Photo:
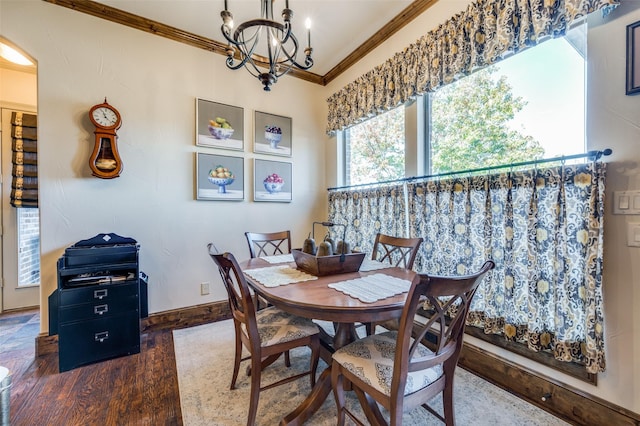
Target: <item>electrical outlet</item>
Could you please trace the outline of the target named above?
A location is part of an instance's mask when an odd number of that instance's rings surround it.
[[[201,295],[207,295],[210,293],[209,282],[202,282],[201,285]]]

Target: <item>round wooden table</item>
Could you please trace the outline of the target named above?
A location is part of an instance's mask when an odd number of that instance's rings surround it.
[[[417,276],[414,271],[393,267],[366,272],[357,272],[318,277],[318,279],[271,287],[267,287],[245,273],[248,284],[261,296],[280,309],[302,317],[333,322],[336,328],[334,337],[326,333],[321,333],[324,351],[323,358],[330,366],[322,372],[311,393],[300,406],[281,421],[281,425],[301,425],[321,406],[331,391],[330,372],[331,361],[330,357],[332,352],[356,339],[355,323],[381,322],[400,318],[406,298],[406,293],[369,303],[366,303],[332,288],[328,287],[329,284],[379,273],[411,281]],[[239,263],[244,271],[253,269],[276,266],[260,258],[254,258]],[[296,268],[295,263],[290,263],[291,268]]]

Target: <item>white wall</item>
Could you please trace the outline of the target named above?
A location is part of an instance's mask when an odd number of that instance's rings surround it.
[[[56,287],[56,261],[68,245],[102,232],[111,232],[135,238],[141,244],[140,267],[150,276],[149,311],[156,312],[226,299],[218,273],[206,252],[206,244],[213,240],[218,248],[236,253],[238,258],[249,257],[243,232],[251,230],[261,232],[291,229],[295,245],[300,247],[314,220],[326,219],[323,134],[324,118],[310,99],[322,98],[319,86],[291,77],[283,77],[268,94],[245,70],[233,71],[227,69],[222,56],[44,2],[0,0],[0,34],[13,42],[38,61],[39,158],[42,268],[42,331],[48,331],[47,297]],[[245,157],[245,200],[241,202],[199,201],[194,200],[195,151]],[[195,146],[195,98],[202,98],[244,108],[245,149],[243,153]],[[122,114],[123,124],[119,131],[118,147],[125,169],[119,178],[107,180],[92,177],[88,164],[94,140],[93,127],[88,118],[89,107],[103,101],[105,97]],[[253,203],[253,157],[293,163],[293,203]],[[293,126],[293,154],[291,158],[252,154],[253,110],[291,117]],[[200,297],[200,282],[211,281],[211,295]]]
[[[626,25],[640,20],[640,1],[627,1],[604,20],[601,13],[594,13],[589,18],[588,46],[587,121],[588,150],[611,148],[614,154],[604,159],[609,163],[606,194],[604,263],[604,297],[607,370],[598,375],[598,386],[593,386],[476,339],[469,338],[470,343],[538,372],[542,375],[564,383],[640,414],[640,249],[626,247],[626,222],[640,222],[639,216],[618,216],[612,214],[613,190],[640,190],[640,96],[625,96]],[[465,9],[471,0],[441,0],[381,46],[327,86],[324,96],[326,98],[405,47],[455,14]],[[337,155],[335,138],[327,138],[327,175],[331,174],[331,186],[336,183],[335,159]]]

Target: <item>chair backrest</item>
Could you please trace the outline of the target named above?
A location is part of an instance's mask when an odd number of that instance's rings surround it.
[[[410,289],[400,322],[392,386],[392,396],[394,388],[404,390],[408,372],[423,370],[443,363],[446,373],[452,374],[457,363],[462,346],[465,324],[472,299],[483,278],[495,265],[493,261],[486,261],[478,272],[464,276],[433,276],[419,274]],[[432,308],[432,315],[427,322],[417,326],[414,320],[418,309],[426,300]],[[417,350],[420,343],[425,344],[433,351],[433,355],[419,358]]]
[[[243,273],[234,256],[230,253],[218,253],[211,242],[207,246],[210,257],[218,267],[223,283],[227,292],[229,306],[235,322],[244,324],[250,339],[258,336],[256,317],[256,309],[254,301]],[[257,341],[259,345],[259,337]]]
[[[404,238],[389,236],[384,234],[378,233],[375,240],[372,255],[372,260],[376,260],[389,263],[394,266],[408,269],[412,269],[420,245],[423,241],[423,238]]]
[[[250,256],[252,258],[282,254],[287,254],[291,252],[291,242],[290,231],[283,231],[268,233],[260,233],[244,232],[249,246]]]

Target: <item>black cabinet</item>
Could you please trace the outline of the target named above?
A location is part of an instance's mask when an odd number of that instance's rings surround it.
[[[138,262],[138,246],[133,239],[123,239],[115,234],[101,234],[92,239],[79,242],[65,251],[65,255],[58,260],[58,288],[49,298],[50,320],[50,334],[58,334],[59,358],[59,368],[61,372],[92,363],[120,356],[140,353],[141,284]],[[96,245],[94,239],[100,241],[105,235],[111,236],[106,241],[115,239],[121,243]],[[146,293],[144,303],[146,306]]]

